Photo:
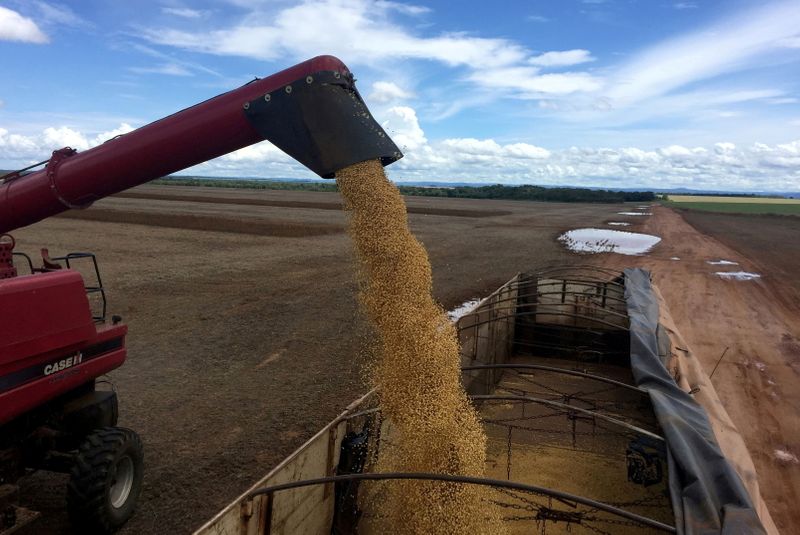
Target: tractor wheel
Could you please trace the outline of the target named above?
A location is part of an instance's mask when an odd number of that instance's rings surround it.
[[[112,533],[124,524],[133,514],[141,488],[143,475],[143,447],[137,434],[129,429],[117,427],[107,427],[96,430],[89,435],[80,447],[71,471],[67,491],[67,505],[72,523],[83,532],[98,533]]]

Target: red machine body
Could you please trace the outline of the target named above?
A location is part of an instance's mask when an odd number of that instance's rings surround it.
[[[0,303],[4,304],[0,318],[0,425],[121,365],[126,357],[124,341],[128,326],[97,324],[93,319],[82,277],[77,271],[64,270],[7,279],[0,284]]]
[[[170,174],[264,140],[242,110],[245,104],[322,71],[339,72],[346,76],[350,74],[346,66],[334,56],[320,56],[265,78],[257,80],[157,121],[84,152],[76,153],[70,149],[57,150],[48,166],[43,170],[0,184],[0,234],[25,226],[71,208],[86,207],[96,200]]]

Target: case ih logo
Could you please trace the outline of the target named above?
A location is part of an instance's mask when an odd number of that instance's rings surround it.
[[[45,366],[44,371],[44,375],[47,376],[52,374],[66,369],[81,363],[83,357],[81,352],[77,352],[74,356],[54,362]]]

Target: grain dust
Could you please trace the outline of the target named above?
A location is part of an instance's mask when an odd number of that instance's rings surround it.
[[[374,385],[379,388],[382,413],[392,424],[392,441],[381,450],[377,472],[426,472],[483,476],[486,457],[486,436],[461,384],[459,346],[455,329],[443,310],[432,298],[431,268],[425,248],[409,231],[405,204],[398,190],[386,177],[379,161],[366,161],[337,172],[337,181],[347,210],[350,214],[349,228],[359,263],[360,301],[377,330],[379,355],[371,374]],[[381,531],[395,533],[498,533],[502,531],[499,519],[492,514],[486,490],[476,486],[434,482],[399,481],[385,484],[374,515],[385,523]]]

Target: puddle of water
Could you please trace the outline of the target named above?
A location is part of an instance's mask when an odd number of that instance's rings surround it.
[[[796,463],[794,464],[800,463],[800,461],[797,456],[792,453],[788,451],[779,449],[775,449],[774,454],[775,458],[780,461],[790,463]]]
[[[706,261],[707,264],[714,265],[739,265],[739,263],[737,262],[721,259],[720,260],[710,261]]]
[[[447,312],[448,317],[451,322],[455,322],[463,316],[469,313],[480,303],[481,299],[479,298],[475,298],[467,301],[463,303],[457,307]]]
[[[760,274],[753,273],[742,271],[737,272],[715,272],[715,276],[716,275],[724,279],[731,280],[738,280],[747,281],[756,279],[761,278]]]
[[[653,214],[650,212],[619,212],[616,214],[620,215],[633,216],[649,216]]]
[[[607,224],[613,226],[628,226],[632,223],[626,222],[620,222],[612,221],[607,223]]]
[[[568,231],[557,238],[569,249],[575,252],[598,253],[612,252],[627,255],[640,255],[646,253],[661,241],[660,237],[644,234],[605,229],[585,228]]]

